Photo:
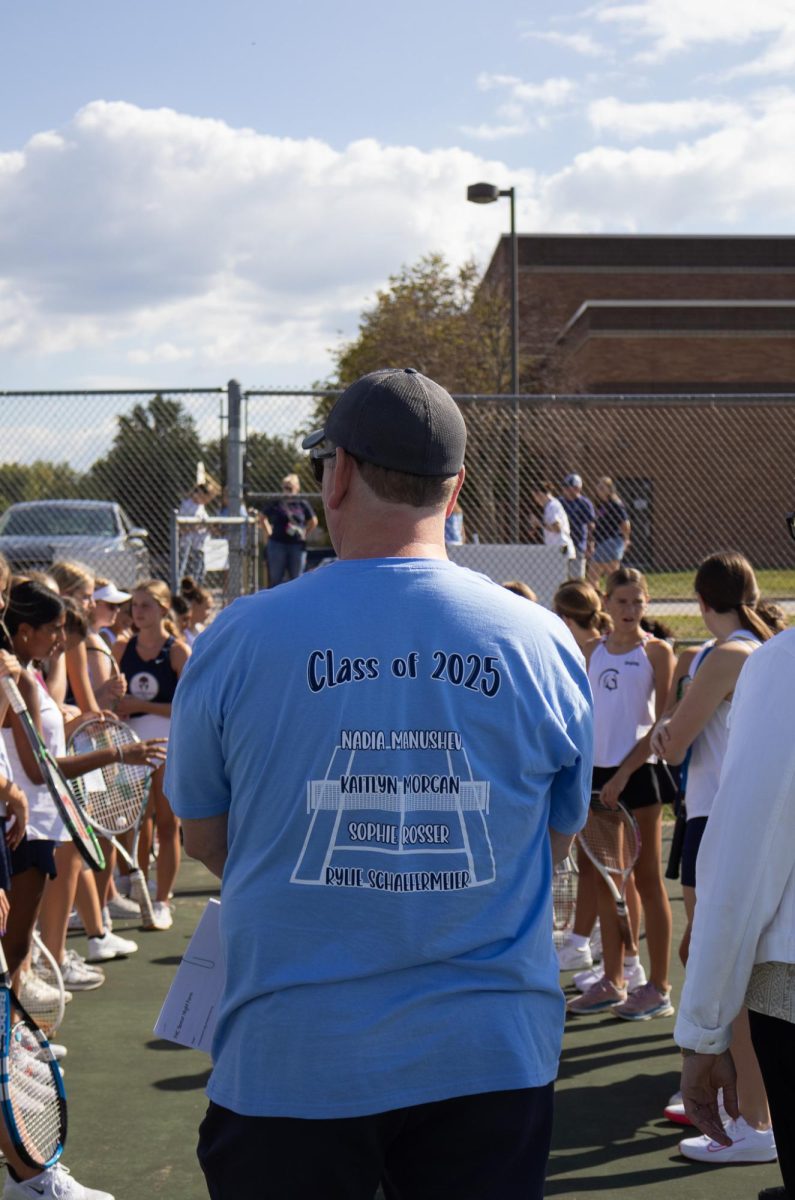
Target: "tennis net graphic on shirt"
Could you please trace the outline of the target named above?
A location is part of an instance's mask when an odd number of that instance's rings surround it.
[[[496,876],[494,856],[488,828],[490,783],[475,779],[460,736],[455,730],[377,731],[342,730],[323,778],[307,781],[308,832],[290,881],[295,884],[368,888],[398,892],[459,890],[492,883]]]

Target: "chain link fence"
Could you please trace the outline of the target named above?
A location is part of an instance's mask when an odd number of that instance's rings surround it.
[[[626,562],[646,572],[657,609],[682,634],[701,631],[691,587],[698,561],[715,549],[738,548],[756,567],[763,593],[795,613],[795,560],[782,518],[795,504],[795,394],[782,395],[570,396],[458,396],[469,433],[466,482],[461,496],[466,542],[450,549],[451,556],[499,579],[522,579],[546,602],[569,570],[563,554],[540,544],[536,488],[547,480],[557,496],[567,473],[581,475],[585,494],[595,500],[598,479],[609,475],[632,523]],[[336,392],[251,389],[242,393],[241,434],[242,462],[234,467],[235,445],[230,444],[228,388],[134,392],[1,393],[2,445],[0,452],[0,547],[16,565],[42,565],[53,557],[78,556],[125,587],[144,571],[170,579],[179,557],[174,512],[196,482],[198,464],[212,483],[242,486],[243,513],[222,509],[220,493],[208,512],[242,520],[239,531],[210,526],[208,536],[244,553],[239,570],[211,565],[225,561],[222,552],[209,562],[208,581],[223,598],[266,584],[260,531],[244,513],[261,511],[278,497],[285,474],[298,473],[302,493],[321,521],[309,544],[309,567],[331,553],[317,490],[299,443],[306,432],[320,424]],[[21,509],[23,502],[97,500],[119,508],[66,518],[64,504]]]

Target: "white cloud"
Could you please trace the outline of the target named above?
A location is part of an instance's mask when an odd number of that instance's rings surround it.
[[[646,57],[659,60],[670,54],[699,46],[720,44],[743,45],[761,37],[773,38],[771,62],[779,62],[777,69],[786,70],[793,65],[793,32],[795,28],[795,11],[792,0],[727,0],[640,0],[634,3],[607,1],[594,12],[598,22],[619,25],[626,33],[646,39],[651,44]]]
[[[671,232],[681,231],[773,233],[792,229],[792,195],[795,188],[795,160],[790,151],[791,133],[795,119],[795,93],[781,93],[768,97],[755,114],[747,116],[744,121],[672,149],[654,150],[640,146],[625,150],[601,147],[576,156],[568,166],[543,181],[540,196],[542,227],[598,232],[608,230]]]
[[[552,107],[560,105],[570,99],[577,89],[577,85],[573,80],[561,77],[549,78],[539,83],[528,83],[514,76],[497,74],[481,73],[476,81],[480,90],[485,91],[504,89],[515,100],[524,104],[535,103]]]
[[[598,133],[612,133],[623,139],[632,140],[662,133],[683,133],[711,126],[724,126],[742,120],[744,111],[740,105],[726,101],[696,99],[667,102],[626,103],[614,97],[606,97],[590,103],[587,110],[588,120]]]
[[[475,250],[486,260],[507,217],[498,204],[490,214],[465,203],[466,184],[485,177],[505,186],[509,176],[503,165],[454,147],[428,152],[361,139],[339,151],[320,141],[278,138],[166,110],[145,110],[128,103],[95,101],[80,111],[65,129],[32,138],[22,151],[0,157],[0,341],[7,361],[81,358],[83,376],[114,377],[126,372],[159,382],[225,379],[230,371],[292,369],[295,384],[307,383],[324,369],[341,325],[352,331],[358,313],[390,273],[433,249],[459,261]],[[531,172],[511,172],[510,183],[522,179],[524,195],[531,194]]]
[[[594,39],[591,35],[586,33],[566,34],[556,31],[527,31],[521,35],[526,40],[538,40],[567,49],[586,57],[598,57],[609,53],[609,48]]]

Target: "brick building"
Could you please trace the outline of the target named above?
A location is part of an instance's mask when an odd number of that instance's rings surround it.
[[[519,235],[520,351],[554,361],[555,391],[591,397],[545,413],[545,436],[533,439],[538,467],[556,481],[572,468],[580,471],[590,489],[599,475],[611,474],[632,510],[637,564],[658,569],[690,569],[702,555],[722,545],[736,544],[758,565],[784,565],[780,532],[773,524],[773,514],[795,508],[795,237],[580,235]],[[485,279],[510,294],[510,238],[501,237]],[[636,403],[608,401],[615,395],[660,397]],[[744,403],[739,397],[751,393],[758,398]]]

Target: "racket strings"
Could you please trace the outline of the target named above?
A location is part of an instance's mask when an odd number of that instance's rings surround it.
[[[562,932],[569,929],[573,923],[576,904],[577,890],[577,873],[569,859],[555,867],[553,875],[553,929],[557,932]]]
[[[58,1068],[47,1049],[48,1059],[42,1060],[39,1056],[42,1044],[26,1021],[22,1020],[12,1027],[9,1055],[8,1096],[14,1115],[21,1144],[31,1159],[43,1164],[57,1156],[63,1139],[63,1101],[53,1073]]]
[[[633,823],[622,810],[597,809],[592,807],[585,826],[579,836],[583,844],[593,857],[610,873],[623,874],[633,865],[636,860],[639,847]]]
[[[114,762],[81,778],[87,812],[94,826],[101,832],[111,835],[124,832],[133,826],[148,795],[149,771],[145,766]],[[73,753],[86,753],[100,749],[117,748],[138,743],[138,738],[124,725],[92,721],[81,727],[69,741]]]

